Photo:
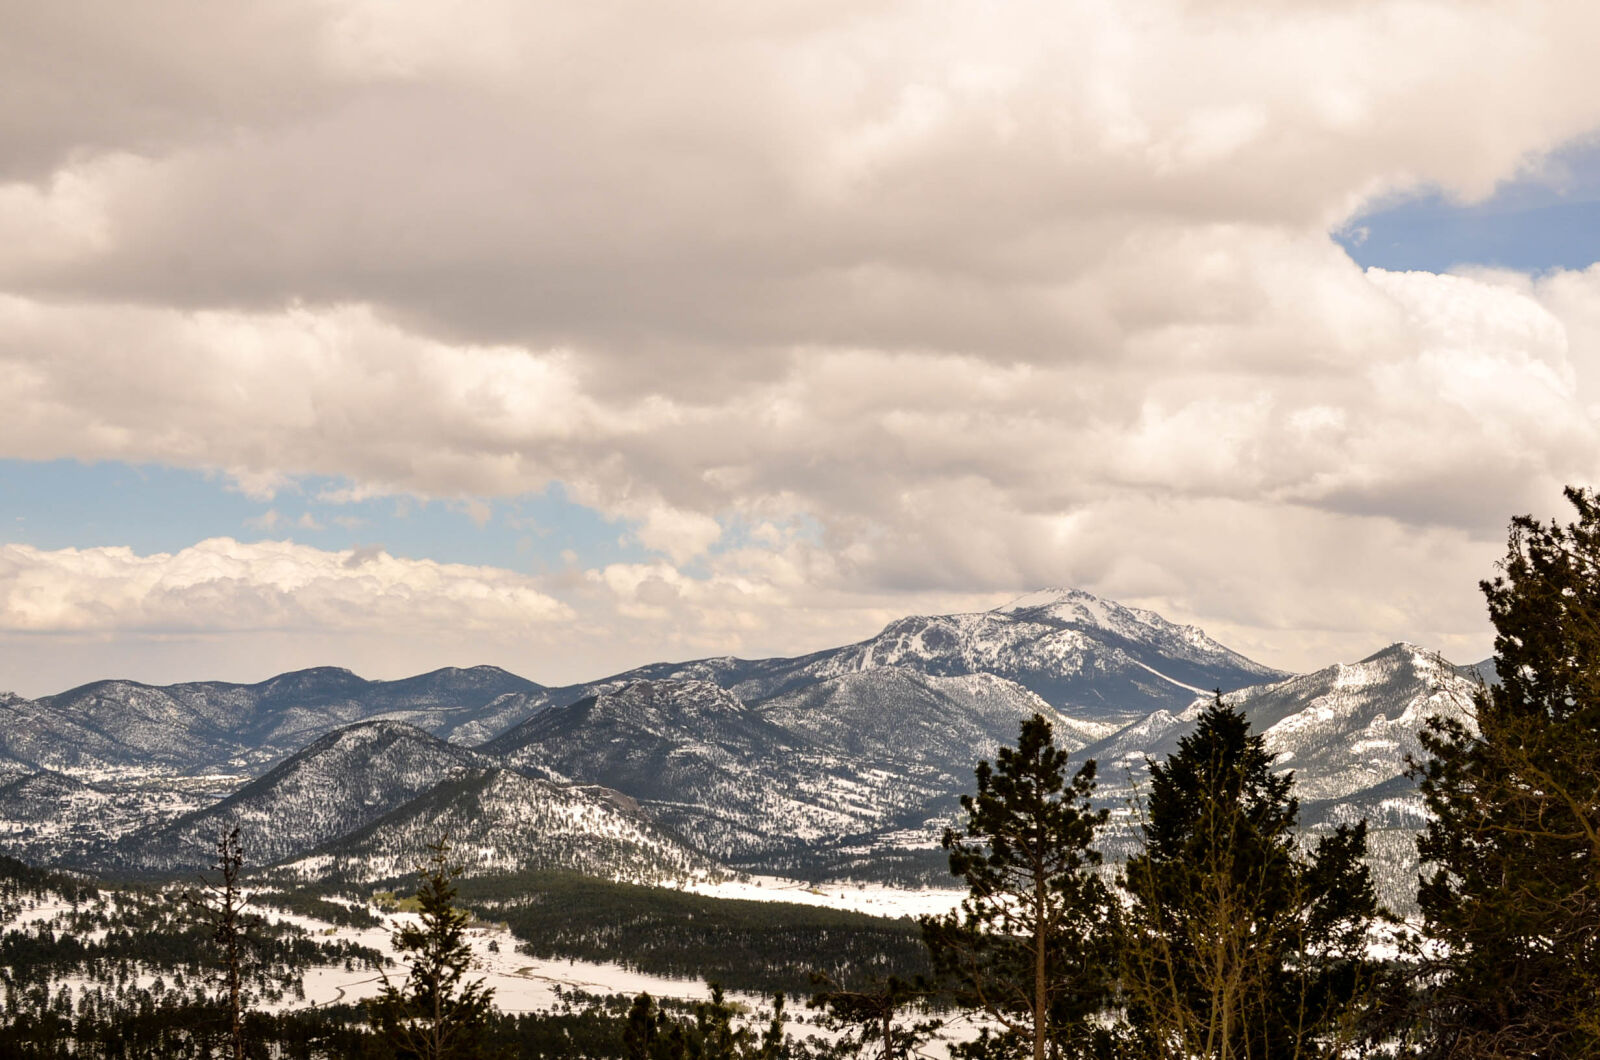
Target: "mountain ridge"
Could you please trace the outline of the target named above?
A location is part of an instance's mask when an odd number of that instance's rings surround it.
[[[12,809],[0,797],[1,836],[34,859],[68,858],[85,868],[108,856],[149,871],[197,864],[226,820],[247,819],[269,836],[260,857],[331,866],[352,877],[358,850],[385,857],[410,849],[431,820],[474,833],[481,866],[501,866],[500,847],[534,863],[560,865],[559,856],[489,822],[461,816],[463,804],[490,807],[485,813],[557,822],[615,813],[646,837],[593,846],[644,872],[676,872],[692,861],[746,871],[930,879],[943,874],[938,833],[956,819],[976,762],[1013,741],[1022,718],[1044,713],[1075,759],[1099,758],[1102,802],[1118,807],[1136,792],[1144,760],[1170,753],[1216,688],[1248,714],[1286,768],[1294,768],[1312,829],[1366,811],[1395,826],[1382,837],[1397,880],[1418,804],[1401,774],[1427,714],[1467,710],[1482,665],[1459,667],[1405,642],[1308,674],[1288,675],[1233,652],[1198,629],[1069,588],[1027,593],[987,612],[897,618],[867,640],[792,658],[746,660],[726,656],[644,666],[586,684],[550,688],[492,667],[450,669],[374,683],[336,666],[294,671],[255,684],[95,682],[37,701],[0,699],[0,720],[21,719],[16,734],[0,729],[0,796],[37,763],[5,764],[13,747],[52,750],[58,777],[15,788]],[[402,733],[403,753],[334,759],[319,774],[315,758],[365,733]],[[217,759],[253,731],[268,736],[231,759]],[[588,798],[575,818],[557,805]],[[605,855],[595,852],[584,871],[601,871]]]

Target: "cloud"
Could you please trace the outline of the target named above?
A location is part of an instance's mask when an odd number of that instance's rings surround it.
[[[1100,321],[1092,310],[1106,274],[1181,239],[1226,255],[1256,228],[1321,233],[1373,195],[1431,180],[1471,196],[1600,122],[1587,53],[1600,13],[1565,2],[1510,9],[1491,3],[1280,5],[1031,3],[926,5],[898,1],[737,15],[720,1],[658,7],[617,2],[558,12],[485,1],[454,6],[444,34],[421,3],[237,6],[203,13],[169,2],[91,65],[82,52],[114,37],[68,15],[19,17],[10,28],[15,52],[39,57],[14,76],[57,108],[14,106],[20,190],[7,215],[35,237],[0,254],[0,276],[16,288],[61,296],[264,309],[292,300],[381,304],[432,333],[477,343],[582,348],[612,385],[687,390],[766,371],[797,343],[950,350],[1006,360],[1093,356],[1140,315],[1123,295]]]
[[[722,533],[722,528],[714,518],[696,513],[657,508],[648,512],[635,534],[638,540],[648,548],[665,554],[677,563],[685,563],[703,553],[715,543]]]
[[[108,24],[71,5],[41,5],[10,20],[0,122],[0,457],[148,462],[214,470],[257,499],[314,475],[337,479],[319,501],[420,494],[486,513],[485,500],[539,492],[553,482],[655,555],[647,561],[521,583],[508,573],[443,576],[362,553],[290,590],[238,573],[241,622],[328,624],[370,591],[384,620],[402,621],[403,578],[495,586],[483,606],[502,615],[509,584],[569,607],[598,667],[633,653],[772,650],[865,633],[897,610],[971,605],[1038,584],[1073,582],[1233,631],[1291,664],[1406,629],[1483,644],[1483,618],[1472,595],[1512,511],[1554,509],[1560,484],[1600,475],[1600,272],[1438,275],[1359,270],[1327,234],[1379,198],[1434,183],[1458,198],[1479,197],[1600,124],[1592,51],[1600,7],[1559,2],[1145,3],[583,4],[555,10],[484,0],[438,12],[424,3],[195,4],[161,0]],[[36,593],[25,614],[177,621],[148,556],[105,562],[102,606],[69,578],[57,613]]]
[[[1366,273],[1347,266],[1279,285],[1275,310],[1152,331],[1122,358],[1088,366],[1000,364],[974,356],[862,349],[797,352],[781,372],[695,403],[592,386],[573,352],[449,345],[405,330],[364,307],[250,313],[0,300],[0,375],[21,399],[0,434],[9,453],[196,464],[267,482],[309,472],[349,478],[353,495],[401,491],[457,497],[522,494],[559,479],[573,499],[633,525],[632,535],[665,562],[599,571],[587,603],[558,583],[537,590],[582,614],[591,648],[563,650],[563,659],[592,658],[598,672],[669,653],[773,652],[868,635],[895,606],[953,607],[1031,585],[1071,583],[1227,630],[1281,665],[1315,665],[1336,647],[1349,657],[1404,635],[1480,655],[1487,647],[1472,586],[1489,571],[1510,513],[1555,510],[1560,483],[1593,479],[1600,428],[1585,387],[1600,294],[1593,272],[1542,277]],[[815,531],[730,542],[724,522],[784,525],[800,518]],[[1300,331],[1318,336],[1305,353],[1272,365],[1265,351]],[[1315,543],[1317,559],[1264,564],[1278,541]],[[1366,624],[1344,615],[1356,586],[1367,603]],[[371,621],[404,620],[379,605]],[[710,560],[699,576],[678,566]]]
[[[379,550],[329,552],[287,542],[244,543],[215,537],[178,552],[141,555],[120,547],[44,551],[27,545],[0,545],[0,632],[39,634],[124,633],[190,635],[230,632],[288,631],[305,634],[383,631],[412,636],[436,631],[496,633],[534,628],[570,617],[568,608],[535,588],[529,579],[504,570],[397,558]]]
[[[0,424],[0,446],[8,455],[161,462],[217,468],[256,484],[313,472],[352,480],[349,497],[396,491],[459,498],[482,514],[481,496],[526,494],[559,479],[577,501],[636,524],[637,540],[681,563],[717,545],[723,515],[774,519],[804,514],[820,522],[837,544],[928,534],[943,505],[949,527],[982,527],[998,516],[1058,515],[1131,490],[1181,498],[1261,499],[1484,532],[1549,485],[1594,472],[1600,435],[1578,380],[1592,343],[1596,283],[1552,275],[1535,287],[1513,279],[1358,271],[1347,265],[1279,282],[1280,307],[1147,333],[1118,359],[1091,365],[1001,365],[973,356],[860,349],[798,351],[777,375],[692,402],[654,394],[621,396],[591,384],[576,353],[449,345],[404,330],[360,306],[260,314],[0,300],[0,375],[19,413]]]

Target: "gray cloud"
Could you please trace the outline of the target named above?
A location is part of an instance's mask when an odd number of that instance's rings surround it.
[[[535,590],[571,602],[595,660],[681,651],[790,650],[796,640],[861,635],[896,610],[976,604],[1010,589],[1068,581],[1203,622],[1284,663],[1402,633],[1450,646],[1486,643],[1473,591],[1510,512],[1552,507],[1559,484],[1596,476],[1600,273],[1442,276],[1361,272],[1325,234],[1371,198],[1426,182],[1475,196],[1600,122],[1590,50],[1600,15],[1591,5],[1459,3],[844,5],[415,4],[152,5],[118,23],[60,4],[9,12],[0,114],[0,383],[14,412],[0,421],[0,456],[147,461],[219,469],[262,496],[300,474],[348,478],[352,491],[468,498],[525,493],[559,480],[578,501],[625,520],[662,562],[563,575]],[[731,525],[758,528],[749,545],[728,540]]]
[[[327,7],[297,0],[245,1],[223,7],[198,0],[159,0],[134,6],[64,0],[46,5],[10,1],[0,6],[7,29],[0,48],[6,91],[0,95],[0,177],[41,181],[74,162],[110,151],[155,155],[233,134],[245,126],[268,129],[301,119],[328,105],[339,80],[331,77],[319,43],[330,30]]]
[[[466,4],[447,28],[416,5],[336,5],[286,18],[171,15],[102,63],[104,88],[75,108],[126,139],[87,130],[55,152],[57,174],[84,171],[107,239],[85,254],[4,270],[17,289],[189,305],[275,307],[288,300],[372,302],[430,332],[475,341],[578,345],[627,365],[672,355],[673,371],[645,374],[648,385],[715,381],[733,349],[746,361],[807,344],[950,350],[999,359],[1054,360],[1120,356],[1130,333],[1192,319],[1197,296],[1209,293],[1212,313],[1249,312],[1263,300],[1248,276],[1194,276],[1195,261],[1256,252],[1240,225],[1319,233],[1371,192],[1428,178],[1479,191],[1535,152],[1600,121],[1588,84],[1586,50],[1600,15],[1553,3],[1540,20],[1462,4],[1234,13],[1155,4],[1138,14],[1069,5],[953,8],[936,19],[915,5],[871,4],[853,16],[759,24],[714,5],[652,12],[631,4],[566,9]],[[61,52],[56,83],[72,86],[89,60],[57,41],[71,18],[30,50]],[[139,134],[132,100],[176,130],[152,142]],[[264,21],[270,25],[245,62],[232,55]],[[49,126],[65,137],[74,127],[64,114]]]

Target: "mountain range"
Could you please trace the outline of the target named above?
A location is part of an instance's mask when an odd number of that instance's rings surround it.
[[[491,667],[443,670],[399,681],[368,681],[333,667],[301,671],[251,685],[203,682],[161,687],[107,680],[36,700],[0,696],[0,847],[29,861],[125,872],[169,873],[206,866],[219,831],[240,824],[253,862],[295,876],[369,881],[401,876],[429,840],[448,830],[473,872],[552,866],[621,879],[672,879],[739,871],[926,881],[940,876],[939,831],[954,820],[976,761],[1015,739],[1020,720],[1038,711],[1050,719],[1063,746],[1100,762],[1101,797],[1125,822],[1107,846],[1125,841],[1145,761],[1171,753],[1216,689],[1245,712],[1295,778],[1311,829],[1362,816],[1374,820],[1374,861],[1403,898],[1420,807],[1405,773],[1405,757],[1421,753],[1417,735],[1431,713],[1468,717],[1478,674],[1411,645],[1394,645],[1362,661],[1296,677],[1248,660],[1193,628],[1075,590],[1047,590],[982,613],[901,618],[867,641],[796,658],[655,664],[586,684],[549,688]]]

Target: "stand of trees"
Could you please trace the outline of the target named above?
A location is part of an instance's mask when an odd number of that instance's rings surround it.
[[[605,961],[623,959],[633,969],[670,978],[716,980],[731,990],[767,994],[780,990],[793,997],[807,994],[815,972],[841,983],[858,984],[874,977],[896,976],[909,982],[930,972],[929,956],[916,923],[819,906],[769,901],[716,899],[697,894],[555,873],[531,873],[497,877],[466,877],[460,881],[461,901],[483,919],[505,922],[525,953],[542,958]]]
[[[1521,517],[1512,522],[1509,550],[1498,577],[1482,583],[1494,627],[1498,686],[1482,688],[1476,698],[1477,731],[1437,720],[1424,740],[1432,758],[1421,768],[1421,791],[1433,816],[1418,846],[1432,867],[1418,891],[1426,937],[1440,944],[1424,961],[1430,984],[1422,999],[1421,1055],[1464,1060],[1507,1057],[1600,1057],[1600,504],[1592,491],[1567,489],[1578,520],[1567,525]]]
[[[924,920],[925,937],[956,998],[987,1011],[1001,1031],[962,1049],[970,1055],[1049,1058],[1116,1056],[1154,1060],[1407,1056],[1435,1060],[1600,1057],[1600,501],[1590,490],[1567,490],[1578,519],[1570,524],[1515,518],[1500,576],[1482,584],[1494,626],[1498,684],[1476,695],[1476,728],[1434,718],[1423,741],[1430,758],[1413,766],[1432,819],[1420,839],[1422,932],[1411,937],[1409,961],[1383,963],[1371,957],[1372,929],[1384,919],[1365,864],[1366,824],[1339,828],[1309,848],[1298,834],[1292,774],[1275,774],[1262,739],[1219,695],[1166,763],[1152,763],[1141,850],[1117,880],[1123,901],[1108,904],[1092,885],[1086,835],[1104,822],[1088,813],[1094,770],[1087,762],[1070,781],[1042,716],[1023,723],[1017,748],[1001,750],[996,768],[980,762],[963,838],[947,835],[951,871],[971,889],[961,915]],[[1086,978],[1078,954],[1105,954],[1105,981]],[[1045,914],[1047,893],[1061,903]]]
[[[1366,955],[1369,930],[1381,916],[1364,857],[1366,826],[1340,827],[1303,853],[1296,832],[1298,808],[1291,775],[1273,774],[1262,736],[1251,734],[1244,715],[1224,705],[1219,695],[1166,763],[1153,763],[1142,853],[1129,860],[1120,883],[1129,900],[1116,945],[1126,1046],[1148,1058],[1341,1057],[1368,1035],[1364,1021],[1379,971]]]

